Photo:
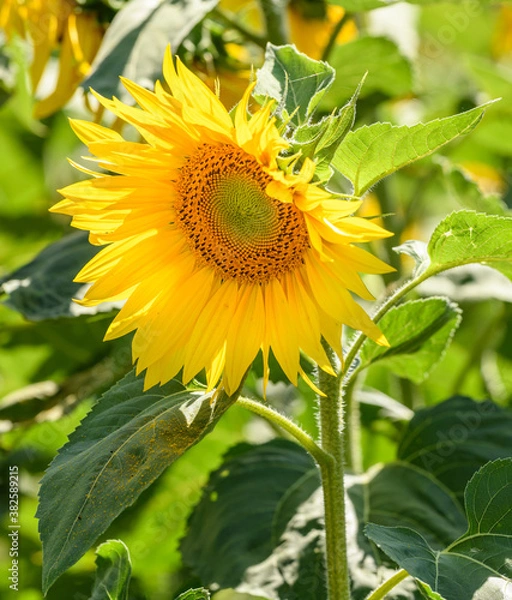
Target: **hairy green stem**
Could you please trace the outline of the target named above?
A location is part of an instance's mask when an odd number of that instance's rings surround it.
[[[400,256],[392,249],[396,244],[396,240],[402,231],[404,226],[403,218],[398,215],[396,211],[396,202],[390,192],[390,185],[389,181],[385,180],[377,187],[376,192],[380,206],[381,212],[385,217],[387,228],[395,234],[394,236],[385,238],[382,240],[385,250],[385,261],[397,270],[400,268]],[[387,286],[392,280],[394,273],[393,272],[382,275]]]
[[[285,23],[283,16],[286,4],[286,0],[260,0],[260,3],[266,26],[268,41],[273,44],[280,45],[286,44],[288,39]]]
[[[319,387],[325,396],[318,399],[321,437],[321,444],[323,451],[329,454],[333,460],[320,465],[324,501],[325,515],[326,561],[328,596],[328,600],[350,600],[350,585],[347,556],[344,475],[343,409],[339,379],[320,370],[318,379]],[[334,353],[331,348],[326,348],[329,354],[329,358],[334,362]]]
[[[357,377],[361,370],[355,362],[360,349],[367,337],[363,332],[359,332],[355,337],[344,360],[344,369],[338,374],[338,384],[344,386],[346,407],[345,414],[345,423],[346,435],[345,446],[347,458],[347,466],[356,472],[362,469],[362,463],[360,439],[360,415],[359,404],[354,397],[354,393]],[[427,271],[408,281],[387,298],[377,311],[373,317],[373,321],[377,323],[399,300],[423,281],[431,275]]]
[[[366,598],[366,600],[381,600],[395,587],[402,581],[409,576],[408,572],[403,569],[401,569],[396,573],[389,579],[382,584],[375,590],[369,594]]]
[[[357,378],[354,377],[344,389],[343,394],[345,419],[344,438],[345,467],[355,473],[361,473],[363,469],[361,436],[360,411],[359,402],[354,398],[354,394],[357,384]]]
[[[296,424],[287,417],[269,406],[257,401],[243,397],[237,399],[237,404],[241,406],[274,424],[276,424],[296,439],[311,455],[316,460],[319,465],[332,462],[331,457],[305,432]]]

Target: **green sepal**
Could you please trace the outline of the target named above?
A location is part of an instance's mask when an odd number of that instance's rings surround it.
[[[340,109],[332,112],[332,114],[315,123],[308,122],[300,125],[294,130],[289,153],[294,155],[299,152],[302,158],[309,158],[316,162],[315,181],[325,182],[329,180],[333,172],[330,164],[340,144],[352,128],[354,123],[356,112],[356,103],[366,76],[361,81],[349,102]]]

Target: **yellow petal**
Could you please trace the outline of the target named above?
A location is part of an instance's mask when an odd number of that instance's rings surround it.
[[[243,376],[256,356],[262,344],[265,334],[265,312],[262,293],[260,286],[245,285],[240,291],[236,309],[229,326],[226,349],[226,366],[223,380],[228,394],[233,393],[237,388]]]

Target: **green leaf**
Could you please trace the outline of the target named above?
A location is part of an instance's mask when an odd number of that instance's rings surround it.
[[[441,551],[433,549],[421,534],[404,527],[387,527],[371,524],[366,527],[367,535],[393,560],[412,575],[425,583],[447,600],[508,600],[512,578],[512,565],[510,559],[512,550],[512,458],[507,458],[488,463],[475,474],[465,489],[465,504],[469,527],[465,533]]]
[[[397,525],[410,526],[420,533],[435,547],[441,548],[463,532],[467,526],[461,507],[451,492],[434,477],[413,465],[401,462],[375,466],[365,474],[349,477],[347,486],[349,495],[358,513],[362,536],[362,527],[369,522],[381,525]]]
[[[363,76],[368,73],[361,93],[362,97],[378,92],[393,97],[408,94],[412,89],[413,85],[412,68],[407,58],[403,56],[395,43],[384,37],[375,37],[365,36],[341,45],[336,45],[330,54],[329,62],[336,71],[336,79],[330,91],[322,101],[322,106],[326,111],[339,106],[340,102],[350,97],[353,91]]]
[[[361,195],[381,179],[409,164],[432,153],[454,139],[471,131],[481,119],[485,110],[485,105],[463,113],[442,119],[436,119],[425,124],[421,123],[414,126],[394,126],[389,123],[375,123],[369,126],[364,126],[348,134],[339,147],[333,161],[333,166],[352,182],[355,195]]]
[[[193,568],[199,575],[203,584],[217,583],[222,587],[236,587],[242,580],[244,574],[249,567],[265,559],[272,552],[272,526],[276,508],[290,487],[296,485],[304,475],[312,471],[316,473],[316,467],[308,454],[295,444],[281,440],[255,447],[245,445],[237,446],[228,454],[222,466],[212,474],[201,499],[190,518],[188,532],[181,545],[184,562]],[[257,594],[257,590],[239,590],[251,592]]]
[[[364,79],[358,86],[350,101],[343,107],[329,116],[316,123],[306,122],[295,129],[287,154],[292,156],[300,152],[301,159],[308,157],[316,162],[315,176],[317,181],[328,181],[332,174],[331,161],[338,147],[353,125],[356,112],[356,104]]]
[[[370,520],[389,524],[404,523],[420,527],[435,545],[439,546],[464,531],[466,524],[458,504],[435,480],[419,470],[399,464],[376,468],[363,475],[345,477],[348,496],[347,511],[348,551],[353,600],[361,600],[394,570],[392,566],[383,564],[381,556],[364,536],[363,527]],[[261,590],[274,600],[285,598],[299,598],[303,600],[325,600],[323,544],[323,502],[321,489],[315,489],[319,479],[309,478],[291,489],[277,509],[274,519],[274,548],[271,555],[259,564],[252,566],[246,573],[239,589],[255,592]],[[392,598],[414,598],[414,592],[409,581],[397,589]]]
[[[113,535],[121,535],[129,547],[133,548],[132,558],[137,568],[137,579],[149,597],[154,598],[150,590],[156,589],[160,576],[164,572],[169,573],[178,571],[182,565],[179,544],[186,531],[187,520],[193,507],[199,500],[204,486],[208,480],[209,474],[221,464],[223,455],[235,444],[243,440],[247,422],[251,419],[250,412],[234,404],[223,416],[212,431],[171,465],[143,495],[133,508],[127,510],[117,519],[109,529]],[[190,581],[190,586],[195,587],[198,581]]]
[[[426,470],[438,479],[461,499],[467,482],[485,463],[499,458],[512,457],[512,412],[502,408],[490,401],[478,402],[464,396],[456,396],[433,407],[429,407],[418,411],[408,425],[398,448],[398,458]]]
[[[85,308],[73,302],[73,298],[79,296],[84,285],[72,281],[81,268],[98,252],[99,248],[91,245],[86,234],[80,232],[70,235],[47,247],[29,263],[0,280],[0,291],[10,295],[4,304],[21,313],[27,319],[36,321],[46,319],[75,316],[112,310],[114,303],[108,303],[92,308]]]
[[[471,179],[465,172],[442,157],[435,161],[441,165],[443,177],[442,180],[448,194],[463,209],[468,209],[489,214],[504,215],[507,211],[507,207],[505,203],[498,194],[483,194],[476,182]]]
[[[361,349],[361,369],[379,361],[397,375],[407,378],[416,383],[421,383],[443,356],[461,320],[461,311],[455,304],[444,298],[430,298],[407,302],[388,311],[379,324],[391,347],[381,347],[367,337]]]
[[[117,14],[108,28],[90,73],[82,85],[86,89],[91,88],[108,97],[115,95],[126,101],[132,98],[119,81],[119,77],[123,76],[145,87],[152,89],[155,81],[161,76],[163,55],[168,44],[176,51],[185,38],[199,21],[216,6],[219,0],[164,0],[160,2],[149,2],[145,0],[130,0]]]
[[[512,279],[512,218],[489,215],[468,211],[458,211],[447,216],[435,229],[428,244],[428,251],[431,262],[424,274],[424,278],[457,266],[473,263],[479,263],[492,267]]]
[[[257,72],[257,84],[253,94],[263,97],[268,96],[278,101],[278,113],[283,115],[283,119],[293,115],[292,119],[297,125],[306,122],[325,92],[335,79],[334,69],[326,63],[314,60],[299,52],[292,45],[278,46],[268,44],[265,54],[265,61],[263,65]]]
[[[128,600],[129,596],[129,586],[131,575],[131,562],[128,549],[124,543],[120,540],[109,540],[98,547],[96,551],[96,564],[97,566],[96,577],[90,600]]]
[[[40,533],[43,545],[43,590],[47,590],[60,575],[80,558],[96,539],[124,509],[133,504],[140,494],[172,463],[209,432],[216,422],[232,403],[231,399],[218,399],[212,405],[212,394],[184,391],[182,385],[175,381],[143,392],[143,379],[135,377],[133,371],[107,392],[93,408],[50,466],[42,481],[38,513]],[[66,503],[62,502],[62,490],[66,490]]]
[[[226,461],[212,476],[201,500],[191,516],[189,530],[182,545],[184,561],[193,568],[204,585],[215,584],[275,600],[282,598],[299,598],[303,600],[325,600],[323,543],[323,503],[318,470],[301,447],[282,440],[275,441],[255,447],[244,445],[233,449]],[[363,534],[363,527],[369,518],[383,524],[412,524],[420,529],[434,545],[441,547],[464,531],[466,524],[461,508],[448,491],[429,475],[413,466],[403,463],[376,468],[364,475],[346,477],[349,500],[348,519],[350,568],[354,585],[354,600],[360,600],[388,574],[392,572],[392,567],[381,567],[382,559]],[[410,584],[404,584],[394,598],[414,598]]]
[[[194,588],[196,589],[191,589],[179,595],[175,600],[210,600],[211,597],[208,590],[204,588]]]

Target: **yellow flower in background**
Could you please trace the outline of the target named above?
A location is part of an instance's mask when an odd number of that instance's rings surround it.
[[[345,12],[342,7],[328,4],[322,0],[291,0],[287,5],[285,14],[290,43],[295,44],[298,50],[307,54],[312,58],[316,59],[320,58],[337,24],[343,17]],[[264,21],[259,0],[220,0],[220,8],[233,14],[236,20],[261,36],[264,32]],[[353,20],[349,20],[343,26],[336,38],[336,43],[345,43],[355,38],[357,34],[357,28]]]
[[[470,179],[476,183],[483,194],[495,194],[504,195],[507,187],[506,182],[502,174],[494,167],[488,164],[482,162],[466,160],[459,163],[459,166]]]
[[[499,11],[493,38],[493,53],[496,58],[500,58],[510,56],[512,53],[512,6],[503,5],[499,9]]]
[[[23,13],[21,4],[21,0],[3,0],[0,6],[0,30],[4,31],[9,39],[16,33],[21,36],[24,36],[25,32],[25,28],[24,21],[26,17]]]
[[[30,69],[30,75],[33,91],[36,91],[52,53],[59,50],[58,75],[54,91],[37,103],[34,112],[35,118],[43,118],[58,110],[68,102],[87,73],[91,63],[99,48],[105,29],[98,21],[96,13],[84,11],[75,0],[5,0],[0,12],[0,27],[6,32],[7,38],[11,39],[16,34],[30,41],[33,47],[33,56]]]
[[[328,5],[322,6],[322,2],[314,2],[303,0],[297,2],[291,1],[287,10],[290,36],[291,41],[296,45],[297,49],[315,59],[320,59],[324,50],[327,45],[336,25],[343,18],[345,11],[341,6]],[[357,29],[353,20],[349,20],[341,29],[336,38],[336,43],[342,44],[352,40],[357,36]]]
[[[112,300],[128,299],[106,332],[106,339],[114,339],[136,329],[132,348],[138,374],[145,370],[145,388],[168,381],[183,369],[183,382],[187,382],[205,368],[210,389],[221,379],[228,393],[234,392],[260,349],[267,366],[270,348],[292,384],[298,382],[300,349],[327,371],[332,372],[321,343],[322,335],[341,357],[341,324],[361,330],[382,345],[386,342],[381,332],[352,297],[351,291],[366,299],[373,299],[358,274],[389,272],[388,266],[355,244],[391,235],[370,221],[353,216],[360,203],[340,199],[311,182],[316,166],[307,159],[298,173],[286,173],[279,169],[277,157],[288,145],[278,132],[269,102],[249,115],[248,107],[254,83],[248,86],[232,118],[216,95],[178,60],[176,69],[169,51],[164,59],[164,77],[173,95],[167,93],[158,81],[153,93],[126,79],[122,82],[141,108],[127,106],[117,99],[97,98],[108,109],[137,129],[146,142],[127,142],[118,133],[92,122],[72,121],[73,129],[94,155],[94,161],[110,175],[82,169],[95,177],[61,189],[64,199],[51,210],[72,216],[74,227],[90,231],[91,243],[106,246],[78,273],[77,282],[93,282],[82,302],[89,306]]]
[[[297,49],[315,59],[320,59],[338,23],[346,13],[342,7],[327,4],[320,0],[292,0],[286,7],[285,16],[290,42],[296,45]],[[196,70],[202,71],[202,79],[210,86],[217,78],[221,81],[220,98],[229,109],[235,104],[247,85],[251,72],[251,66],[260,64],[263,59],[263,52],[256,48],[250,51],[247,44],[239,44],[231,42],[225,45],[226,53],[242,66],[238,69],[223,65],[215,65],[213,73],[208,74],[198,65],[194,65]],[[258,36],[264,35],[265,28],[259,0],[221,0],[219,4],[220,9],[231,15],[233,19]],[[349,20],[342,27],[335,40],[337,44],[347,43],[357,37],[357,28],[353,20]]]
[[[197,76],[209,87],[215,89],[218,96],[222,103],[229,109],[236,105],[248,85],[252,71],[244,67],[236,69],[232,64],[230,66],[217,64],[211,65],[209,69],[203,64],[197,61],[189,65],[194,71]]]

